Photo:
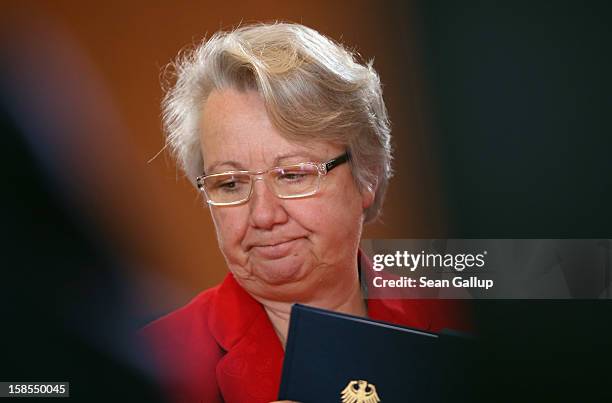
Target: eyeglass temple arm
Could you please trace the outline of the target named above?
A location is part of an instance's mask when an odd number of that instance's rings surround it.
[[[334,168],[350,160],[350,154],[347,152],[342,155],[329,161],[324,164],[327,172],[331,171]]]

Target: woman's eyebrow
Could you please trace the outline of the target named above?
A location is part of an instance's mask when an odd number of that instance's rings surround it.
[[[282,164],[285,160],[292,159],[298,159],[300,160],[295,162],[311,162],[318,161],[322,158],[316,156],[310,152],[304,151],[298,151],[300,152],[289,153],[278,155],[274,160],[273,164],[269,168]],[[231,170],[249,170],[239,162],[231,160],[226,161],[214,161],[210,166],[206,167],[204,172],[207,174],[211,174],[217,169],[222,166],[226,166]]]
[[[229,160],[227,161],[216,161],[206,168],[204,172],[208,174],[209,174],[215,171],[218,167],[222,166],[226,166],[233,170],[247,170],[240,162],[232,161],[233,160]]]
[[[317,161],[321,158],[313,154],[306,151],[302,151],[298,152],[285,154],[280,155],[275,158],[274,163],[276,165],[282,164],[284,160],[291,159],[301,159],[297,162],[312,162]]]

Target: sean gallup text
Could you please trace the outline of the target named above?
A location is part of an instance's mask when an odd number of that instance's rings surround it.
[[[426,276],[422,276],[418,278],[413,278],[404,276],[394,279],[386,279],[379,276],[375,276],[372,281],[374,287],[379,288],[452,288],[479,288],[488,290],[494,286],[494,280],[490,279],[479,279],[475,276],[466,277],[456,276],[451,279],[430,279]]]

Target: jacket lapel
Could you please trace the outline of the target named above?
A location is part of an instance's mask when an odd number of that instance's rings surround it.
[[[217,365],[216,372],[218,384],[225,402],[263,402],[267,403],[276,399],[279,387],[284,353],[282,346],[262,306],[237,284],[233,276],[229,274],[219,289],[212,306],[212,310],[209,320],[209,327],[214,337],[226,353]]]

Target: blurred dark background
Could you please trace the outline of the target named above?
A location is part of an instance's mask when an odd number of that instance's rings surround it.
[[[419,3],[421,51],[428,92],[433,152],[438,156],[439,177],[449,238],[609,238],[612,230],[612,147],[611,8],[608,2],[509,2],[457,2],[432,0]],[[481,343],[471,377],[478,401],[606,401],[610,399],[608,376],[612,359],[612,305],[610,300],[531,301],[478,301],[473,305]],[[586,263],[581,269],[586,273],[590,269]]]
[[[3,350],[0,380],[70,380],[75,400],[90,401],[111,399],[118,385],[134,401],[154,401],[159,395],[150,379],[150,367],[130,335],[142,324],[185,303],[198,292],[219,282],[226,273],[208,213],[166,153],[149,162],[163,147],[160,119],[160,71],[184,46],[198,42],[205,34],[243,22],[281,20],[302,22],[358,50],[365,60],[373,58],[384,83],[385,96],[393,123],[396,175],[391,184],[382,221],[367,228],[365,238],[609,238],[611,233],[612,179],[610,114],[611,108],[610,6],[605,2],[505,2],[393,1],[377,4],[364,1],[256,2],[110,2],[88,3],[65,0],[3,4],[0,19],[0,116],[3,156],[2,252],[4,257],[0,287]],[[477,327],[483,341],[471,374],[457,374],[473,384],[482,401],[605,401],[611,357],[612,307],[609,301],[478,301],[474,306]]]
[[[434,0],[423,2],[421,8],[425,73],[432,102],[436,152],[439,156],[444,202],[449,213],[448,228],[453,237],[593,238],[610,236],[612,195],[611,120],[612,102],[610,5],[606,2],[533,1],[493,2],[455,2]]]

